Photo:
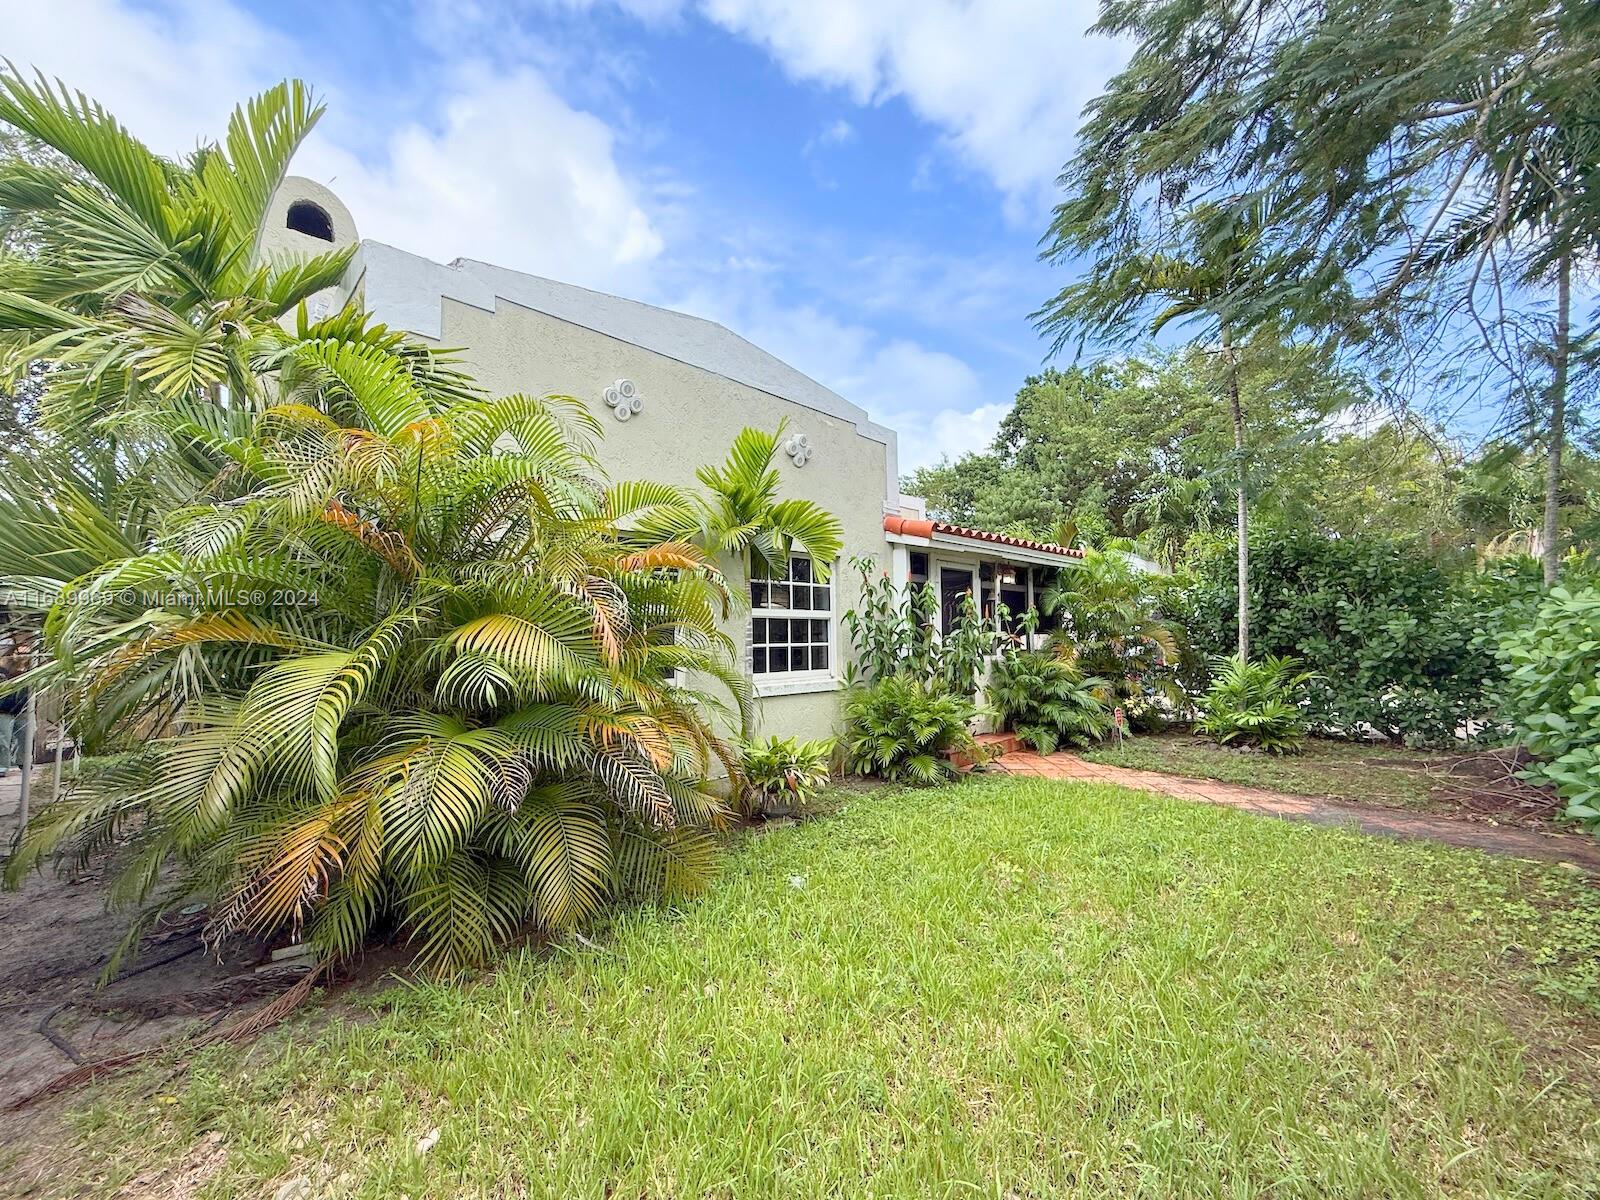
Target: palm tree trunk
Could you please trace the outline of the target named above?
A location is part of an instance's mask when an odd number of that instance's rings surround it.
[[[1247,470],[1244,458],[1245,440],[1244,418],[1240,395],[1237,366],[1228,325],[1224,322],[1221,328],[1221,343],[1229,404],[1233,428],[1235,452],[1238,459],[1238,478],[1236,486],[1236,522],[1238,593],[1238,656],[1243,661],[1248,661],[1250,624],[1248,578],[1248,539]]]
[[[1558,302],[1554,345],[1542,537],[1543,578],[1546,587],[1553,587],[1558,580],[1560,564],[1559,516],[1562,458],[1566,431],[1565,408],[1570,350],[1571,257],[1570,250],[1561,257],[1558,280]]]

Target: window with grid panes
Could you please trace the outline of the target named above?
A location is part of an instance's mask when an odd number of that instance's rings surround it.
[[[765,562],[758,558],[752,572],[750,587],[752,612],[751,635],[751,667],[754,677],[829,672],[832,666],[832,584],[816,581],[811,560],[804,556],[791,556],[787,578],[778,578]]]

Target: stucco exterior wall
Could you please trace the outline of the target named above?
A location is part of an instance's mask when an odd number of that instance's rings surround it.
[[[663,355],[501,299],[493,311],[443,297],[436,344],[457,348],[480,384],[492,393],[564,394],[579,398],[606,429],[596,451],[607,474],[614,479],[646,478],[690,487],[697,467],[724,459],[736,431],[746,425],[772,430],[786,418],[789,432],[805,432],[814,453],[800,468],[785,454],[778,457],[784,495],[812,499],[834,513],[844,526],[844,547],[834,575],[834,674],[842,676],[849,649],[841,615],[859,601],[859,588],[851,557],[873,556],[886,568],[890,560],[882,526],[890,447],[862,434],[854,422],[815,410]],[[756,732],[819,738],[839,732],[840,687],[794,694],[769,694],[783,683],[758,686]],[[642,410],[620,422],[600,398],[604,388],[620,378],[632,379],[643,399]],[[744,657],[748,638],[748,613],[741,613],[725,624]]]

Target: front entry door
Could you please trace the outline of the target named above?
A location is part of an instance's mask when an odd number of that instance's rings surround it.
[[[963,596],[974,592],[977,585],[977,566],[958,565],[950,563],[939,563],[938,570],[939,598],[940,602],[939,629],[941,634],[949,632],[959,618],[963,604]]]

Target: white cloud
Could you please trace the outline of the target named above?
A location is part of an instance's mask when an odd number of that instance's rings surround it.
[[[822,166],[821,161],[825,152],[831,148],[845,145],[855,138],[855,130],[848,121],[837,119],[806,140],[802,148],[802,156],[810,165],[813,177],[819,186],[827,190],[834,190],[839,184]]]
[[[629,179],[617,161],[612,131],[601,119],[567,106],[538,73],[526,69],[503,75],[479,66],[460,70],[442,98],[438,124],[409,123],[391,133],[378,160],[368,164],[328,141],[313,142],[295,169],[331,182],[355,217],[362,234],[436,259],[477,258],[590,286],[616,288],[638,283],[640,266],[661,253],[664,243],[643,206],[638,183]]]
[[[544,7],[579,11],[608,5],[655,24],[692,12],[765,50],[793,79],[844,89],[858,105],[874,105],[898,98],[943,134],[943,144],[957,162],[991,180],[1006,196],[1009,216],[1030,224],[1053,196],[1053,181],[1073,148],[1083,106],[1125,61],[1129,48],[1114,39],[1086,36],[1098,16],[1099,0],[542,0]],[[501,22],[521,28],[528,0],[470,0],[466,22],[479,26]],[[941,164],[924,157],[911,185],[927,186]]]
[[[901,472],[908,475],[919,467],[935,465],[945,459],[955,460],[968,453],[978,453],[988,450],[1003,420],[1013,405],[1008,402],[986,404],[970,411],[946,409],[933,414],[931,419],[919,418],[927,424],[918,428],[915,439],[902,434]]]
[[[849,122],[841,118],[832,122],[807,142],[806,147],[808,151],[814,148],[831,145],[841,145],[852,141],[855,136],[855,129]]]
[[[814,305],[779,299],[797,266],[760,242],[713,260],[696,249],[715,242],[686,182],[667,171],[630,175],[621,160],[617,135],[605,121],[568,103],[552,85],[548,58],[520,66],[471,61],[440,72],[432,62],[416,69],[437,91],[411,92],[402,111],[396,97],[364,87],[338,91],[340,63],[315,59],[339,47],[290,42],[226,0],[159,0],[137,7],[123,0],[59,0],[9,13],[4,52],[24,70],[35,66],[100,100],[161,153],[176,154],[221,131],[232,104],[289,73],[312,79],[331,109],[293,169],[330,183],[349,205],[363,234],[441,259],[470,256],[610,290],[659,299],[720,320],[841,393],[901,432],[901,463],[906,471],[987,444],[1007,405],[990,403],[973,368],[950,353],[842,320]],[[870,98],[900,88],[902,51],[888,49],[880,15],[831,5],[828,19],[809,43],[792,21],[780,40],[809,72],[826,69]],[[894,256],[839,261],[825,245],[811,250],[876,286],[851,287],[869,310],[895,309],[907,287],[954,320],[994,283],[967,264],[938,269]],[[854,138],[850,122],[838,120],[819,131],[817,144],[839,146]],[[671,1],[640,0],[639,11],[670,15]],[[728,0],[718,9],[727,21],[738,5]]]
[[[944,352],[896,341],[874,356],[859,398],[868,403],[878,420],[899,431],[899,466],[902,474],[988,447],[1011,403],[983,403],[984,390],[969,366]]]
[[[987,403],[985,389],[972,367],[953,355],[906,339],[885,339],[867,326],[849,323],[811,306],[778,304],[764,288],[724,286],[714,288],[703,286],[678,297],[672,306],[716,320],[866,409],[873,419],[898,431],[901,473],[988,446],[1010,403]]]
[[[225,3],[178,0],[153,8],[136,10],[115,0],[57,0],[53,3],[7,5],[3,52],[24,74],[36,69],[103,103],[129,128],[160,153],[173,155],[193,148],[203,133],[218,137],[235,102],[280,78],[294,55],[289,45],[250,16]]]
[[[942,129],[958,159],[988,176],[1013,202],[1014,216],[1026,216],[1048,196],[1052,181],[1072,148],[1082,108],[1121,62],[1125,52],[1113,41],[1083,36],[1097,16],[1097,0],[1000,0],[988,4],[963,0],[698,0],[701,11],[712,21],[764,47],[793,77],[845,88],[862,105],[900,97],[921,117]]]

